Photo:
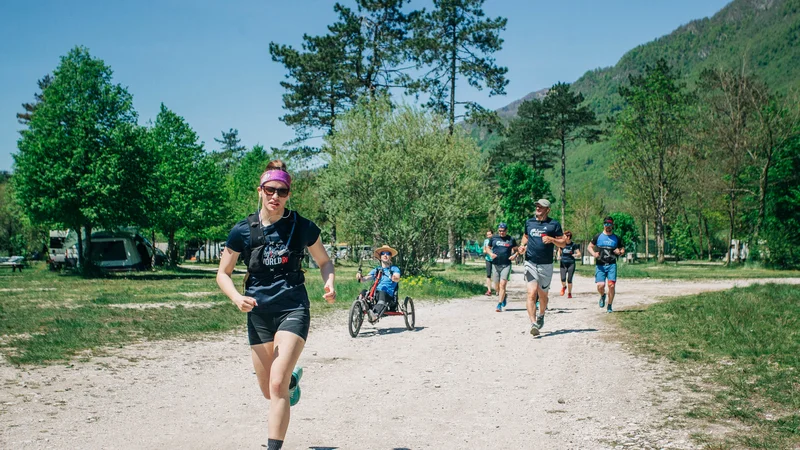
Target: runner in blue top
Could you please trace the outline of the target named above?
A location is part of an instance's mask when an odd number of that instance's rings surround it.
[[[492,259],[490,255],[491,247],[489,247],[490,240],[494,234],[492,230],[487,230],[483,244],[483,250],[485,255],[486,277],[486,282],[487,290],[486,295],[491,297],[492,293]]]
[[[539,335],[540,331],[544,324],[544,318],[548,303],[548,293],[552,279],[554,248],[565,246],[565,240],[560,222],[548,217],[550,209],[550,202],[546,199],[540,199],[535,203],[536,207],[535,217],[528,220],[525,225],[525,234],[522,239],[520,253],[525,253],[525,279],[527,287],[527,312],[531,322],[530,333],[535,336]],[[536,308],[537,296],[538,296],[539,307],[538,314]]]
[[[285,207],[290,195],[291,177],[282,161],[271,161],[262,175],[258,186],[259,208],[254,214],[236,224],[231,231],[221,258],[216,280],[221,289],[241,311],[247,313],[248,334],[254,368],[262,393],[270,402],[268,417],[268,450],[280,450],[289,425],[289,408],[299,400],[302,369],[295,366],[304,348],[310,325],[309,301],[300,264],[306,248],[319,267],[324,284],[324,299],[330,303],[335,302],[334,269],[320,238],[320,230],[314,223]],[[245,294],[240,294],[230,277],[241,253],[249,270],[245,278]]]
[[[606,279],[608,286],[608,292],[607,313],[613,312],[612,305],[615,295],[615,287],[617,276],[617,269],[616,258],[625,254],[624,244],[621,238],[612,232],[614,224],[613,218],[609,216],[604,219],[604,231],[593,238],[589,246],[589,250],[595,258],[596,262],[596,273],[595,277],[598,293],[600,294],[599,305],[602,309],[606,304],[606,295],[605,291]]]
[[[376,248],[374,256],[380,260],[381,265],[371,270],[366,277],[363,277],[360,272],[356,274],[357,281],[361,282],[367,280],[372,280],[380,274],[380,277],[375,294],[376,303],[373,309],[367,311],[370,322],[375,322],[381,317],[388,307],[394,303],[394,296],[396,292],[401,275],[400,269],[396,266],[392,265],[392,258],[397,255],[398,251],[386,245]]]

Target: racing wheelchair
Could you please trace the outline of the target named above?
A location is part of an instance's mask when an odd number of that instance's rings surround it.
[[[382,275],[382,271],[378,271],[370,290],[363,290],[354,301],[349,311],[348,318],[349,318],[348,329],[351,337],[356,338],[367,315],[367,311],[372,309],[377,303],[375,295],[378,284]],[[399,302],[399,286],[395,291],[393,299],[381,316],[371,323],[376,324],[382,318],[386,316],[404,316],[405,323],[407,330],[414,330],[415,324],[415,309],[412,297],[406,297],[401,305]]]

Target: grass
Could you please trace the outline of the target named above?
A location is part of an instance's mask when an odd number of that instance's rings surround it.
[[[718,263],[688,262],[658,264],[652,263],[618,263],[618,278],[630,278],[684,279],[733,279],[756,278],[781,278],[800,277],[800,271],[794,270],[776,270],[755,266],[739,266],[727,267]],[[595,266],[578,264],[575,271],[584,276],[594,277]]]
[[[698,365],[718,386],[710,403],[691,410],[686,414],[690,417],[713,420],[733,420],[743,425],[730,437],[734,441],[718,444],[769,449],[793,448],[800,444],[800,290],[796,285],[765,284],[725,291],[675,298],[651,306],[638,314],[621,314],[616,317],[622,325],[639,336],[638,345],[644,350],[684,364]]]
[[[120,346],[137,341],[186,337],[235,329],[244,326],[245,318],[220,291],[215,282],[215,273],[181,269],[169,271],[111,274],[101,278],[87,279],[68,273],[61,274],[48,271],[42,264],[34,266],[22,273],[0,272],[0,352],[13,364],[45,364],[68,360],[76,356],[102,353],[104,347]],[[448,271],[441,271],[429,278],[407,277],[401,283],[401,296],[432,300],[483,294],[484,286],[467,281],[454,282]],[[313,315],[325,314],[333,310],[348,308],[360,290],[369,286],[355,282],[356,267],[345,267],[337,270],[337,302],[331,306],[322,299],[322,285],[318,270],[310,269],[306,276]],[[241,286],[244,274],[234,274],[233,279],[237,286]]]

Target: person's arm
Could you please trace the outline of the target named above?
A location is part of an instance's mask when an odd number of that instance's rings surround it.
[[[322,279],[324,283],[324,291],[323,298],[329,303],[334,303],[336,296],[334,281],[335,280],[334,269],[334,265],[324,248],[321,238],[317,238],[316,242],[312,245],[308,247],[309,253],[319,267]]]
[[[393,271],[391,278],[392,281],[396,283],[400,281],[401,275],[399,268],[395,268],[396,270],[397,271]]]
[[[614,252],[615,254],[619,256],[623,256],[625,253],[625,249],[624,244],[620,238],[617,247]]]
[[[556,258],[560,260],[562,255],[562,248],[559,247],[557,250]]]
[[[487,253],[493,261],[495,259],[497,255],[496,254],[492,252],[491,248],[493,243],[493,239],[490,239],[489,243],[486,247]]]
[[[580,248],[578,245],[574,250],[574,255],[576,258],[580,258],[582,256],[581,253]]]
[[[587,248],[592,256],[596,258],[599,258],[599,253],[596,248],[595,245],[596,240],[594,239],[588,244]]]
[[[235,304],[240,311],[245,312],[251,311],[256,305],[256,300],[251,297],[245,296],[239,293],[234,284],[231,276],[239,256],[239,252],[235,252],[226,246],[220,259],[220,263],[216,279],[218,285],[226,296]]]
[[[518,252],[520,255],[524,254],[528,242],[528,238],[527,234],[526,234],[522,237],[520,246],[518,248]]]
[[[566,244],[566,236],[562,234],[561,236],[555,237],[554,236],[553,241],[554,245],[560,249],[564,247]]]

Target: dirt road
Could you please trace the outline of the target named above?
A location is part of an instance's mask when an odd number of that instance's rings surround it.
[[[496,299],[477,297],[439,303],[417,302],[417,331],[406,331],[401,317],[384,318],[375,328],[366,324],[356,340],[347,335],[345,312],[315,321],[301,362],[305,369],[302,401],[293,409],[286,449],[520,449],[695,448],[688,437],[693,430],[679,427],[684,390],[669,364],[650,362],[631,353],[598,304],[592,279],[576,277],[574,300],[555,294],[541,338],[530,337],[521,274],[514,274],[510,286],[508,311],[495,313]],[[0,362],[0,448],[119,448],[254,449],[265,448],[267,401],[260,396],[250,362],[244,329],[198,341],[173,341],[135,344],[113,352],[113,357],[96,357],[87,362],[21,370]],[[615,307],[619,311],[655,301],[657,297],[733,287],[732,281],[666,282],[655,280],[621,280]]]

